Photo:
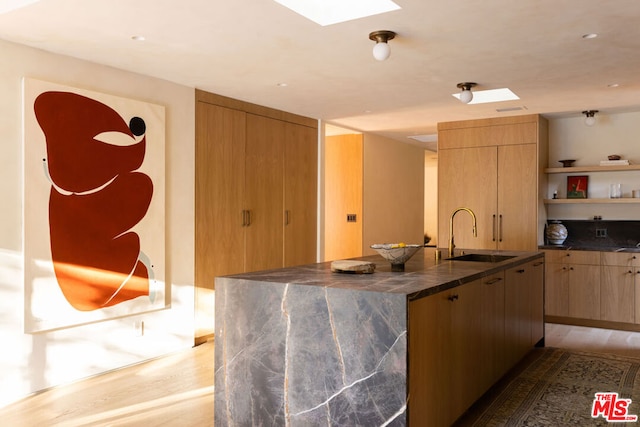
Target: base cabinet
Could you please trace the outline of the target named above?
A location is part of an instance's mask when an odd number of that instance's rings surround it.
[[[560,250],[546,250],[545,254],[547,262],[545,281],[546,298],[545,303],[546,315],[552,316],[569,317],[596,320],[600,320],[600,298],[601,292],[600,285],[601,279],[600,270],[600,252],[594,251]]]
[[[640,254],[607,252],[602,252],[601,257],[602,262],[601,283],[601,320],[608,321],[640,324],[640,284]]]
[[[547,321],[613,329],[640,331],[640,254],[633,252],[590,251],[582,250],[546,250],[545,255],[547,262],[545,277],[545,314]]]
[[[544,261],[537,260],[512,269],[500,272],[434,295],[409,302],[409,425],[420,426],[449,426],[533,347],[542,337],[538,334],[543,333],[542,304]]]

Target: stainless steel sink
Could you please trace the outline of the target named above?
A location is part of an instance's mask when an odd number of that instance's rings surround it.
[[[475,254],[471,253],[473,254],[469,254],[461,255],[456,257],[448,258],[448,260],[457,261],[487,262],[492,263],[496,263],[504,261],[516,257],[514,256],[505,255],[485,254]]]

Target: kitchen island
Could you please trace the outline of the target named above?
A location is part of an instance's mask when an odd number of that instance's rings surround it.
[[[535,344],[543,342],[542,297],[544,254],[539,252],[499,252],[514,257],[497,263],[435,259],[432,250],[422,250],[406,263],[404,272],[391,272],[390,264],[377,255],[358,259],[377,263],[374,274],[344,274],[331,272],[331,262],[216,278],[215,331],[215,426],[236,425],[448,425]]]

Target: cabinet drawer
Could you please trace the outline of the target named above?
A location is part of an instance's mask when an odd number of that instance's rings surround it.
[[[557,263],[576,264],[596,265],[600,265],[600,261],[601,253],[597,251],[562,250],[545,250],[545,255],[547,262]]]
[[[635,267],[640,266],[640,253],[610,252],[602,252],[601,255],[602,264],[608,266],[631,266]]]

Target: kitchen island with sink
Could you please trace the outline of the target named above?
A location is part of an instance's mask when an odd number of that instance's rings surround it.
[[[215,334],[215,426],[235,425],[449,425],[534,346],[544,343],[543,310],[544,254],[540,252],[472,251],[484,255],[451,260],[435,258],[433,249],[423,249],[405,263],[405,272],[392,272],[390,264],[377,255],[358,259],[376,263],[374,274],[348,274],[331,272],[331,262],[216,278]]]

